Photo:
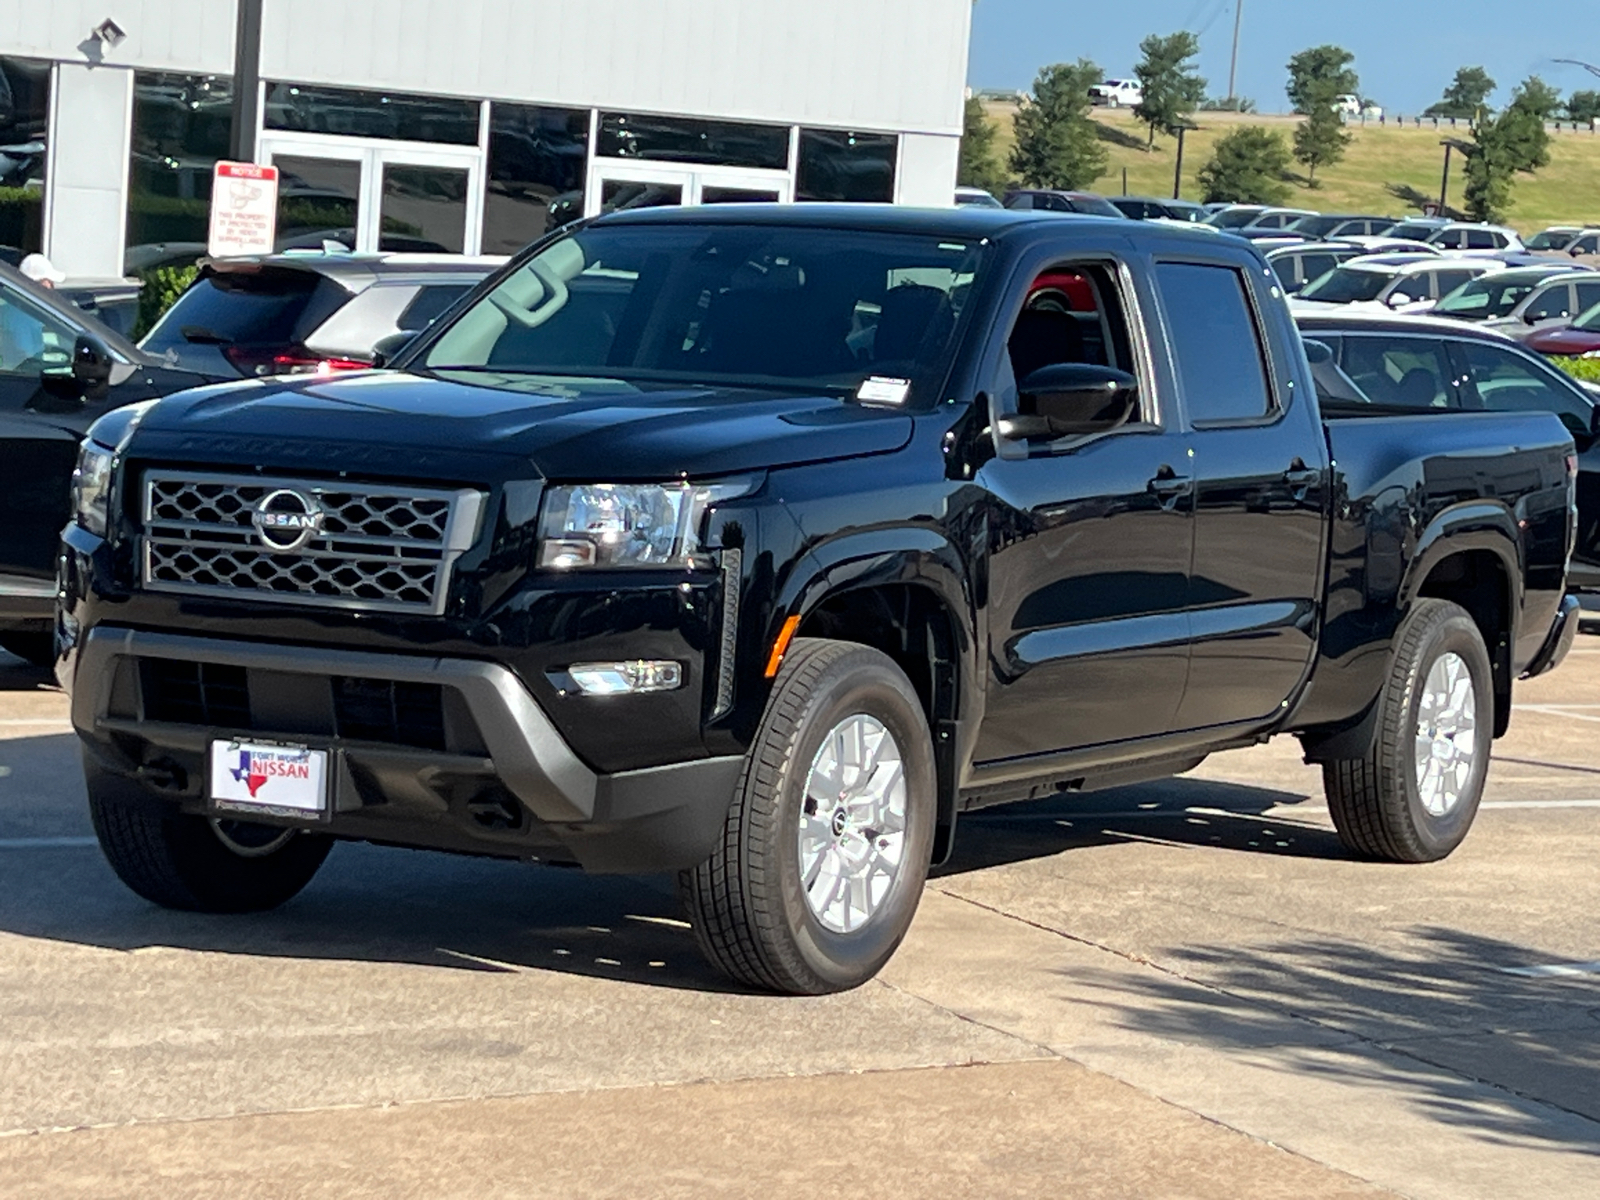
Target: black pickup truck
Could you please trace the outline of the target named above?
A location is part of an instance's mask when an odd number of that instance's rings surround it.
[[[1573,534],[1574,445],[1555,417],[1541,413],[1322,420],[1303,347],[1263,259],[1240,241],[1148,225],[1014,212],[837,206],[721,207],[617,214],[564,230],[520,254],[379,372],[206,387],[106,415],[84,442],[61,562],[58,672],[71,687],[94,824],[111,865],[135,891],[161,904],[210,912],[267,908],[296,894],[340,837],[635,873],[674,870],[697,938],[711,960],[742,983],[799,994],[842,989],[872,977],[906,933],[929,866],[946,858],[964,810],[1182,773],[1213,752],[1293,732],[1319,764],[1339,834],[1359,854],[1409,862],[1442,858],[1467,834],[1517,678],[1551,669],[1571,645],[1577,612],[1563,585]]]

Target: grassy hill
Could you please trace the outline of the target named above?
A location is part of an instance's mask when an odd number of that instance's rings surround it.
[[[1438,198],[1444,150],[1439,144],[1441,137],[1469,138],[1467,129],[1382,126],[1351,126],[1353,140],[1342,163],[1320,172],[1316,189],[1294,181],[1289,204],[1321,210],[1383,213],[1400,216],[1419,211],[1422,198]],[[1564,131],[1552,134],[1551,164],[1533,176],[1517,176],[1508,222],[1526,234],[1552,224],[1600,222],[1600,133]],[[1154,152],[1145,152],[1146,129],[1127,111],[1098,110],[1096,114],[1109,154],[1109,170],[1093,187],[1110,195],[1122,192],[1124,167],[1128,193],[1171,196],[1176,141],[1158,136]],[[1298,117],[1199,112],[1194,119],[1202,127],[1185,137],[1183,196],[1201,198],[1196,173],[1209,157],[1215,140],[1240,124],[1262,124],[1291,138]],[[1004,162],[1013,142],[1013,104],[989,103],[985,108],[998,129],[996,143]],[[1461,203],[1465,184],[1461,154],[1452,154],[1449,200],[1453,207]]]

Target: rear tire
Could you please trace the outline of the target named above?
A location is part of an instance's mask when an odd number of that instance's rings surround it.
[[[149,797],[138,784],[86,762],[85,771],[93,829],[108,861],[122,882],[142,897],[166,908],[207,913],[242,913],[272,909],[288,901],[309,883],[330,851],[333,838],[249,822],[222,821],[181,813],[174,807]]]
[[[929,729],[917,693],[899,667],[882,652],[854,643],[799,638],[784,660],[755,741],[751,746],[719,844],[707,862],[680,874],[680,892],[701,950],[720,971],[748,986],[793,994],[821,994],[854,988],[872,978],[892,956],[912,922],[929,866],[935,822],[936,773]]]
[[[1378,724],[1368,756],[1323,764],[1324,786],[1331,814],[1341,840],[1348,848],[1368,857],[1411,863],[1442,860],[1462,842],[1473,823],[1486,780],[1494,718],[1492,671],[1482,635],[1469,614],[1457,604],[1437,599],[1419,600],[1397,632],[1393,664],[1378,699]]]
[[[0,635],[0,647],[33,666],[47,669],[53,666],[56,658],[53,633],[48,632],[9,632]]]

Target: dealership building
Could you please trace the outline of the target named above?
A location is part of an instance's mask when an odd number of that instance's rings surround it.
[[[944,205],[951,203],[961,126],[971,0],[408,0],[259,0],[258,94],[242,143],[280,170],[278,233],[281,245],[345,244],[352,249],[511,253],[557,224],[621,206],[740,201],[842,200]],[[196,255],[206,239],[212,166],[232,145],[238,0],[0,0],[0,257],[42,250],[70,276],[107,277]]]

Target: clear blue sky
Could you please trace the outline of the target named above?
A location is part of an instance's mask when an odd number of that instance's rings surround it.
[[[1353,51],[1363,93],[1394,113],[1415,113],[1437,100],[1459,65],[1482,65],[1500,86],[1493,102],[1503,102],[1516,82],[1535,72],[1563,92],[1600,87],[1600,80],[1579,68],[1552,63],[1557,56],[1600,62],[1600,0],[1543,0],[1519,4],[1496,0],[1458,0],[1444,5],[1390,0],[1244,0],[1237,91],[1266,112],[1286,110],[1284,66],[1295,51],[1329,41]],[[1040,66],[1090,57],[1110,76],[1129,74],[1139,58],[1138,43],[1145,35],[1189,29],[1201,37],[1199,68],[1214,95],[1225,95],[1236,0],[976,0],[968,81],[975,88],[1029,88]]]

